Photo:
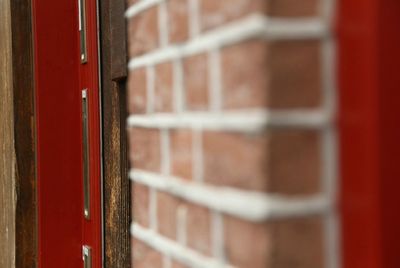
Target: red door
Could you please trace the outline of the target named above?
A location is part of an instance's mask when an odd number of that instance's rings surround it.
[[[37,155],[38,197],[38,236],[39,268],[85,267],[101,267],[102,248],[101,243],[101,188],[100,125],[98,71],[98,59],[96,5],[96,0],[33,0],[33,6],[35,61],[36,99]]]

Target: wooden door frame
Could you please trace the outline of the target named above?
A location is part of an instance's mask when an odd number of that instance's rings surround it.
[[[398,167],[400,160],[400,108],[398,104],[400,97],[398,86],[400,82],[397,65],[400,60],[400,31],[398,30],[400,5],[397,0],[338,0],[337,25],[338,41],[339,129],[340,144],[341,212],[342,252],[343,268],[362,267],[366,268],[399,267],[400,261],[398,257],[400,233],[400,215],[396,213],[400,198],[398,193],[400,172]]]
[[[37,259],[37,211],[36,186],[35,131],[34,82],[32,24],[31,0],[12,0],[11,5],[12,35],[12,40],[13,84],[14,106],[14,122],[15,148],[16,164],[15,168],[16,186],[16,217],[15,221],[16,227],[16,254],[15,259],[16,267],[36,267]]]
[[[130,267],[130,236],[129,232],[130,216],[130,183],[127,178],[128,162],[126,158],[126,138],[124,113],[126,109],[124,82],[126,75],[127,54],[126,49],[126,29],[123,14],[125,7],[125,1],[99,0],[100,23],[101,27],[100,35],[102,75],[101,81],[103,120],[102,118],[103,134],[104,213],[104,267]],[[32,0],[16,0],[11,2],[13,85],[15,151],[16,163],[15,167],[16,189],[16,212],[15,221],[16,229],[15,233],[16,245],[15,261],[18,268],[31,267],[37,267],[37,216],[36,179],[35,117],[34,94],[34,62],[32,32]],[[119,138],[115,139],[116,132]]]
[[[126,103],[126,94],[127,62],[126,21],[124,16],[126,1],[122,0],[100,0],[99,13],[100,21],[101,69],[103,124],[103,151],[104,197],[103,201],[105,230],[104,237],[105,256],[104,263],[105,267],[130,267],[131,241],[129,229],[131,218],[131,208],[130,181],[128,177],[127,143],[126,128],[126,118],[127,114]]]
[[[14,188],[15,182],[15,175],[14,170],[15,162],[14,155],[13,110],[13,101],[12,52],[11,19],[10,12],[12,0],[0,0],[0,92],[0,186],[1,193],[0,196],[0,248],[0,267],[13,267],[15,259],[15,204],[15,192]]]

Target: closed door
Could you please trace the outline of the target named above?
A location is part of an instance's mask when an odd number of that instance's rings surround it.
[[[40,268],[89,267],[101,267],[102,252],[101,237],[101,180],[99,91],[98,76],[98,60],[96,0],[33,0],[35,78],[36,134],[38,193],[38,259]]]

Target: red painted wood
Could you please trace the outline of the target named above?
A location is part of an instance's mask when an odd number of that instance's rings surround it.
[[[101,202],[101,175],[100,143],[100,115],[99,76],[98,46],[97,29],[97,13],[96,0],[86,0],[87,44],[88,60],[86,64],[79,64],[80,89],[88,88],[89,122],[90,164],[90,176],[91,214],[90,221],[83,219],[83,243],[91,246],[92,250],[92,266],[95,268],[101,267]]]
[[[398,65],[400,61],[400,2],[397,0],[380,1],[379,16],[379,72],[380,82],[378,91],[380,96],[380,120],[379,124],[380,134],[380,160],[381,172],[380,179],[382,192],[381,195],[381,211],[383,246],[382,250],[383,254],[383,263],[382,267],[389,268],[395,268],[400,267],[400,260],[399,256],[400,248],[400,213],[398,213],[400,205],[400,196],[399,192],[400,186],[400,77]]]
[[[399,2],[395,0],[339,0],[337,31],[338,35],[339,75],[340,110],[339,117],[340,141],[341,195],[342,229],[342,247],[343,263],[345,268],[381,268],[400,267],[399,250],[398,242],[400,238],[400,215],[395,211],[400,201],[398,191],[400,184],[400,171],[398,167],[400,160],[400,119],[399,91],[400,79],[396,66],[400,59],[398,48],[400,44],[400,34],[398,28],[400,24],[400,12]]]
[[[378,268],[382,260],[382,243],[380,215],[380,209],[379,158],[378,108],[378,58],[377,21],[378,17],[376,0],[356,0],[352,1],[340,0],[338,14],[338,35],[339,69],[339,123],[341,182],[342,255],[345,268]]]
[[[88,44],[89,62],[85,65],[80,64],[78,24],[78,12],[77,1],[63,0],[33,0],[33,14],[35,55],[35,66],[37,146],[38,200],[38,255],[39,267],[44,268],[82,267],[82,244],[87,244],[92,247],[93,255],[93,267],[101,267],[101,235],[100,176],[100,147],[99,118],[97,58],[96,8],[94,0],[87,0],[88,34],[89,46]],[[92,195],[91,220],[87,221],[83,218],[82,167],[81,89],[85,87],[89,88],[90,130],[90,157],[91,191]]]

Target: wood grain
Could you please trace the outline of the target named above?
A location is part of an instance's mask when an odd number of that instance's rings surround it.
[[[101,0],[100,2],[102,67],[102,106],[103,122],[104,188],[104,218],[105,268],[121,267],[128,268],[131,266],[130,260],[130,236],[129,229],[131,218],[130,211],[130,183],[127,175],[128,171],[127,150],[127,142],[125,120],[126,122],[126,104],[125,89],[127,58],[126,51],[126,29],[124,15],[125,5],[125,1],[121,0]]]
[[[16,267],[20,268],[27,267],[36,267],[37,220],[36,209],[37,205],[36,198],[35,152],[34,88],[33,65],[32,29],[31,6],[31,0],[12,0],[11,5],[12,37],[13,65],[14,123],[15,141],[16,171],[15,169],[17,187],[16,220]]]
[[[15,175],[14,171],[15,161],[14,153],[13,104],[12,81],[12,58],[10,4],[9,0],[0,0],[0,92],[0,182],[0,267],[9,268],[15,267],[15,197]]]

